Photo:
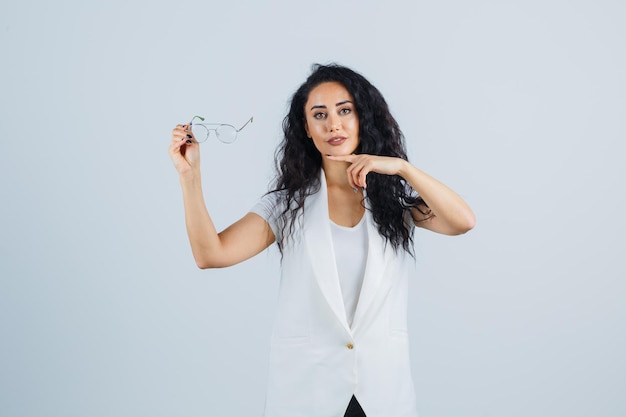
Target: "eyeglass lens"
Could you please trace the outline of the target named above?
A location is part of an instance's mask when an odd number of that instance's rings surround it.
[[[211,129],[204,125],[200,124],[192,124],[192,131],[197,141],[201,143],[206,141],[209,137],[212,130],[216,132],[217,139],[224,143],[232,143],[236,140],[237,136],[237,131],[233,126],[224,124],[220,125],[216,128]]]

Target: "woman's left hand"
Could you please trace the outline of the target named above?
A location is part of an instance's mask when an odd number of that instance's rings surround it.
[[[464,233],[473,228],[475,223],[475,217],[472,211],[462,198],[445,185],[417,168],[402,158],[360,154],[361,155],[326,156],[329,160],[346,162],[350,164],[347,170],[348,179],[352,187],[366,187],[366,177],[368,173],[373,172],[386,175],[399,175],[415,190],[424,201],[428,207],[429,212],[426,216],[421,210],[413,209],[413,215],[416,225],[440,233],[448,235],[455,235]]]
[[[350,167],[347,170],[348,178],[353,188],[367,188],[366,178],[368,173],[373,172],[388,175],[398,175],[403,167],[407,162],[401,158],[393,157],[378,156],[366,154],[351,154],[353,155],[335,156],[326,155],[327,158],[334,161],[341,161],[350,163]]]

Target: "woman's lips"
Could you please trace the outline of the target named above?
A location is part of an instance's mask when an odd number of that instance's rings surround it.
[[[329,144],[333,146],[338,146],[344,143],[347,139],[348,138],[342,137],[336,137],[338,138],[333,138],[328,141]]]

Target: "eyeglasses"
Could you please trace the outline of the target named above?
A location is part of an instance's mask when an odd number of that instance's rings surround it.
[[[254,121],[252,116],[241,128],[237,129],[233,126],[229,124],[215,123],[193,123],[195,119],[206,120],[200,116],[194,116],[189,124],[190,128],[192,131],[197,142],[202,143],[208,139],[211,131],[215,131],[218,140],[228,144],[233,143],[237,137],[237,133],[246,127],[250,123]]]

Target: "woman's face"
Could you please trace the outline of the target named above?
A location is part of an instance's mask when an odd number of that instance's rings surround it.
[[[325,82],[312,89],[305,105],[305,127],[308,137],[312,139],[316,147],[321,154],[338,156],[351,154],[355,152],[360,142],[359,135],[359,119],[355,109],[353,97],[343,85],[337,82]]]

